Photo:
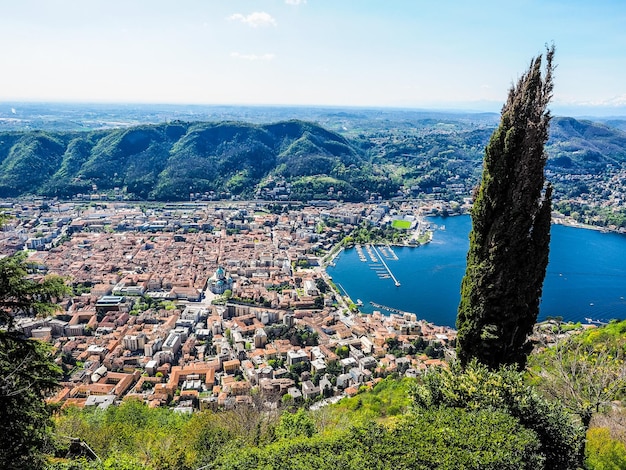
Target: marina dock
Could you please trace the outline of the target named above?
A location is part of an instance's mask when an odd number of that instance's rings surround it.
[[[391,307],[376,303],[372,301],[370,301],[370,303],[373,307],[391,312],[396,314],[403,315],[408,314],[412,315],[416,315],[415,313],[409,312],[404,311]]]
[[[396,254],[393,250],[391,246],[389,245],[386,246],[386,247],[389,252],[390,256],[393,260],[399,260],[398,256]]]
[[[355,247],[356,250],[359,258],[361,262],[366,262],[366,258],[364,254],[363,249],[361,245],[357,244]]]
[[[378,262],[378,258],[375,253],[377,251],[375,247],[372,245],[368,245],[370,244],[366,245],[366,250],[370,258],[370,259],[373,263],[377,263]]]
[[[378,259],[382,264],[386,270],[389,275],[392,279],[397,287],[401,285],[400,283],[394,275],[383,258],[378,251],[375,246],[370,247],[372,248],[373,252],[377,254]]]

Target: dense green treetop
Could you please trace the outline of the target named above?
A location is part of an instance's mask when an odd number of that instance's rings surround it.
[[[545,469],[576,469],[579,464],[580,453],[583,443],[583,430],[571,418],[563,406],[556,402],[550,402],[525,383],[523,375],[512,366],[505,366],[496,370],[491,370],[473,359],[463,369],[458,362],[449,369],[433,370],[426,374],[422,383],[417,385],[412,391],[417,413],[421,410],[442,407],[459,408],[469,410],[499,410],[519,420],[519,425],[535,432],[540,442],[540,452],[545,457]]]
[[[57,276],[49,276],[41,280],[35,280],[27,277],[32,267],[26,260],[26,253],[20,253],[16,255],[0,259],[0,328],[12,331],[14,320],[17,315],[26,315],[31,316],[49,314],[59,309],[52,301],[61,299],[68,291],[64,278]]]

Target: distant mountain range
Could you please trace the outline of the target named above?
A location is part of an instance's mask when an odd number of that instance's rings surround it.
[[[325,118],[337,132],[312,122],[292,120],[263,124],[230,121],[216,122],[187,122],[181,121],[88,131],[61,130],[6,131],[0,133],[0,197],[12,197],[30,194],[67,198],[80,194],[117,191],[135,199],[162,200],[186,200],[193,194],[217,198],[236,196],[246,198],[278,195],[287,187],[290,199],[327,199],[362,200],[372,193],[390,198],[408,187],[424,191],[457,179],[469,185],[477,180],[484,146],[497,122],[493,115],[457,116],[428,115],[419,120],[385,119],[355,111],[351,113],[328,113]],[[558,172],[599,172],[609,164],[619,168],[626,163],[626,132],[620,129],[622,121],[605,124],[568,118],[554,118],[548,145],[549,167]]]

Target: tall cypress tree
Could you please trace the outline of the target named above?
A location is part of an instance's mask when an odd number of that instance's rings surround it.
[[[503,107],[499,126],[491,137],[485,151],[482,179],[471,213],[472,222],[466,272],[461,285],[461,299],[457,318],[458,338],[457,354],[463,365],[473,358],[491,368],[496,368],[503,364],[514,364],[523,369],[532,346],[528,339],[538,315],[539,305],[548,260],[551,214],[551,186],[545,184],[544,169],[547,157],[544,146],[548,138],[550,113],[547,109],[553,90],[553,65],[554,45],[546,53],[546,69],[542,74],[542,55],[533,59],[529,68],[510,89],[507,101]]]

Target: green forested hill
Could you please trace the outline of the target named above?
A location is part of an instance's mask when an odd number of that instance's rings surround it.
[[[549,167],[569,169],[571,168],[587,169],[594,173],[609,164],[617,167],[626,163],[626,132],[603,124],[571,118],[562,117],[553,119],[550,131],[551,137],[546,148],[550,156]]]
[[[94,190],[106,191],[118,188],[134,197],[142,199],[177,200],[189,198],[189,193],[224,192],[235,195],[252,196],[263,179],[271,175],[293,179],[323,175],[319,191],[326,193],[325,185],[345,186],[347,192],[358,193],[373,175],[373,171],[365,172],[366,177],[358,180],[347,174],[338,181],[332,175],[352,166],[363,168],[366,164],[363,153],[343,137],[314,124],[297,121],[288,121],[269,125],[257,125],[235,122],[205,123],[190,123],[180,122],[83,133],[70,132],[52,133],[41,131],[0,134],[0,197],[17,196],[26,193],[65,197]]]
[[[363,200],[373,193],[386,198],[394,196],[402,189],[406,193],[430,192],[437,189],[462,185],[464,189],[455,193],[466,195],[478,179],[484,148],[493,129],[490,122],[439,117],[417,122],[389,120],[350,120],[350,116],[341,115],[342,135],[310,122],[292,120],[266,124],[256,124],[232,121],[214,122],[173,122],[85,132],[36,130],[0,133],[0,198],[32,194],[68,198],[76,195],[117,191],[129,198],[155,200],[188,200],[191,193],[214,198],[237,196],[244,198],[284,195],[290,199],[324,199]],[[550,158],[547,166],[558,174],[575,172],[597,174],[611,164],[616,169],[626,163],[626,132],[603,124],[569,118],[555,118],[552,123],[550,140],[547,147]]]

